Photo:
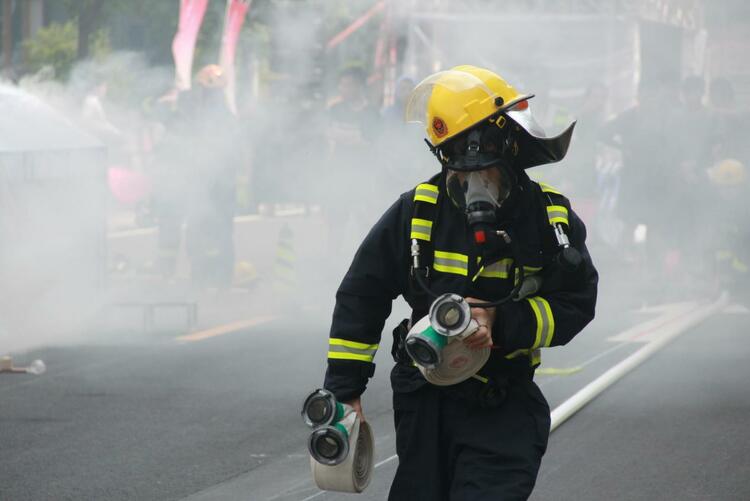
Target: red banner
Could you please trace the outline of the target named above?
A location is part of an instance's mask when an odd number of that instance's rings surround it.
[[[219,61],[222,68],[227,78],[227,84],[225,88],[225,94],[227,105],[232,113],[237,114],[236,95],[235,60],[237,44],[239,39],[239,35],[251,3],[251,0],[227,0],[227,5]]]
[[[373,5],[367,12],[355,20],[343,30],[328,41],[326,45],[326,50],[330,50],[338,45],[368,22],[370,18],[386,7],[384,0],[382,0]]]
[[[175,65],[175,86],[179,91],[190,89],[191,85],[191,77],[194,51],[197,38],[208,4],[208,0],[180,0],[180,8],[178,29],[173,40],[172,49]]]

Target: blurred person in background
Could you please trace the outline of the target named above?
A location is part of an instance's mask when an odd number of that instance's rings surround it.
[[[675,136],[683,180],[688,186],[690,190],[690,199],[694,199],[696,185],[703,177],[703,173],[709,165],[710,159],[710,153],[711,119],[709,111],[703,104],[703,99],[705,92],[705,82],[703,78],[698,76],[690,76],[683,80],[681,88],[681,97],[680,106],[677,111],[675,122]]]
[[[750,160],[750,144],[747,140],[747,132],[750,128],[750,121],[747,112],[739,109],[736,102],[734,86],[727,78],[720,77],[712,80],[709,89],[709,104],[712,117],[711,136],[711,163],[715,165],[725,159],[732,158],[740,160],[745,164]]]
[[[180,113],[177,93],[169,93],[156,102],[154,120],[163,125],[164,131],[162,139],[154,144],[154,154],[152,172],[153,187],[151,205],[158,229],[157,244],[157,269],[163,278],[171,280],[176,276],[177,264],[183,233],[183,225],[187,219],[188,197],[190,190],[187,164],[191,161],[190,149],[184,146],[190,142],[187,132],[188,126],[185,116]]]
[[[530,181],[526,168],[562,160],[565,155],[573,129],[572,125],[557,137],[547,137],[531,115],[528,99],[491,71],[471,66],[459,66],[424,79],[412,92],[407,109],[408,120],[421,122],[442,171],[401,196],[376,223],[362,243],[336,294],[324,387],[364,417],[360,397],[374,371],[373,359],[394,299],[402,295],[413,311],[395,330],[392,354],[396,363],[391,373],[397,449],[399,463],[388,499],[392,501],[470,501],[527,499],[532,491],[548,439],[550,421],[549,406],[532,378],[541,358],[539,347],[565,344],[593,318],[599,278],[586,249],[584,225],[561,194],[551,187]],[[484,303],[470,311],[480,328],[461,342],[471,351],[493,348],[487,362],[474,377],[443,387],[428,381],[405,350],[405,337],[411,326],[426,315],[434,296],[448,292],[460,294],[469,301]],[[509,301],[515,288],[518,269],[541,273],[543,288]],[[567,234],[580,260],[563,272],[557,229]],[[418,266],[411,261],[416,247],[422,260]],[[502,228],[513,242],[498,236]]]
[[[695,243],[692,229],[695,223],[689,218],[676,215],[687,205],[699,207],[706,202],[705,196],[706,170],[711,164],[711,134],[712,122],[709,110],[704,106],[705,82],[701,76],[688,76],[681,82],[680,102],[675,111],[674,126],[672,131],[678,168],[676,182],[665,191],[676,193],[680,198],[669,198],[677,206],[673,212],[675,216],[671,222],[673,243],[672,256],[679,261],[679,274],[671,279],[678,282],[700,278],[695,274],[705,268],[699,265],[703,257],[701,251]],[[693,283],[684,283],[684,289],[689,288]]]
[[[233,233],[236,208],[236,181],[240,160],[240,147],[238,122],[226,105],[224,91],[227,81],[223,70],[217,65],[212,64],[201,68],[196,77],[197,85],[191,90],[180,95],[178,105],[186,121],[186,127],[181,137],[185,155],[182,167],[188,193],[187,206],[186,249],[190,262],[192,282],[200,288],[218,289],[231,287],[234,268],[234,242]]]
[[[638,263],[645,267],[643,276],[649,281],[664,278],[663,273],[671,273],[674,259],[669,257],[677,241],[675,220],[683,218],[681,201],[685,186],[679,166],[678,144],[675,135],[675,110],[678,105],[678,91],[663,80],[656,79],[640,83],[637,105],[624,111],[603,125],[598,138],[606,145],[618,149],[622,155],[622,165],[619,171],[619,191],[616,203],[617,214],[624,223],[624,236],[645,234],[646,262]],[[624,246],[627,250],[633,246]]]
[[[739,300],[746,306],[750,306],[750,227],[747,223],[747,217],[750,212],[750,200],[747,196],[748,182],[747,167],[737,159],[725,159],[708,170],[708,198],[713,207],[709,212],[713,224],[706,224],[709,232],[708,238],[704,240],[703,247],[709,252],[708,261],[714,264],[714,276],[722,289],[728,289],[735,300]]]
[[[351,222],[356,229],[370,217],[368,213],[372,208],[372,201],[366,198],[380,191],[381,175],[372,173],[378,164],[374,144],[381,132],[382,123],[376,108],[367,100],[367,75],[360,66],[351,66],[341,71],[338,82],[338,95],[329,102],[327,113],[326,137],[328,144],[328,161],[322,181],[323,211],[328,229],[328,250],[335,255],[342,251],[346,237],[347,225]]]
[[[590,225],[598,223],[596,219],[599,205],[598,194],[598,185],[603,181],[600,176],[607,175],[600,170],[601,157],[598,136],[602,126],[606,120],[605,112],[608,92],[602,83],[596,82],[587,87],[579,107],[576,111],[576,125],[573,144],[566,158],[566,168],[560,170],[566,182],[558,184],[575,202],[582,217]]]
[[[587,86],[580,108],[576,111],[577,119],[575,133],[575,142],[570,152],[569,167],[572,171],[568,177],[572,179],[571,197],[587,200],[594,198],[596,191],[596,170],[598,151],[598,134],[606,120],[606,107],[608,94],[605,86],[598,82]]]

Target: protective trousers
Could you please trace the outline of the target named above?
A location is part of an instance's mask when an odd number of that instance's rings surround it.
[[[532,380],[511,380],[504,402],[495,408],[483,408],[429,384],[413,392],[405,393],[394,392],[394,413],[399,464],[389,495],[388,501],[483,501],[526,500],[532,492],[542,457],[546,450],[550,423],[549,407],[540,390]]]

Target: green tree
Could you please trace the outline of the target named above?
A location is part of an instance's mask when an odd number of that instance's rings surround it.
[[[24,42],[24,49],[26,56],[26,63],[30,71],[35,72],[46,66],[53,66],[57,78],[67,78],[76,57],[77,49],[77,31],[76,26],[72,21],[64,24],[53,23],[46,27],[42,28],[36,33],[35,37]]]
[[[76,22],[70,21],[64,24],[54,23],[38,30],[34,38],[25,41],[23,46],[26,56],[26,63],[29,71],[35,72],[46,66],[51,66],[54,70],[56,79],[65,80],[69,76],[71,69],[79,54],[78,45],[80,38]],[[92,58],[101,60],[111,51],[107,30],[101,29],[88,36],[88,44]]]
[[[90,50],[90,42],[92,37],[102,26],[103,22],[111,11],[116,6],[122,2],[106,2],[106,9],[104,0],[64,0],[67,9],[70,15],[76,19],[77,25],[77,46],[76,57],[80,60],[88,58]]]

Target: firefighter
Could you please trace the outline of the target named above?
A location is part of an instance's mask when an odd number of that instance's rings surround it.
[[[324,385],[338,400],[352,405],[364,420],[360,397],[375,369],[374,358],[393,299],[403,295],[413,313],[394,330],[392,381],[398,466],[388,499],[412,501],[525,499],[531,494],[548,438],[550,421],[549,406],[532,378],[540,362],[540,348],[565,344],[594,318],[598,276],[585,246],[586,229],[563,195],[552,187],[531,181],[524,169],[564,158],[574,125],[556,137],[547,137],[531,115],[528,99],[491,71],[471,66],[461,66],[431,75],[416,87],[408,100],[407,119],[425,124],[429,148],[441,164],[441,172],[400,197],[383,215],[363,241],[337,291],[329,342],[328,363]],[[426,315],[432,298],[442,293],[456,293],[468,299],[479,330],[462,341],[473,350],[492,348],[488,362],[473,376],[458,384],[440,387],[427,382],[405,350],[404,337],[412,325]],[[538,286],[521,293],[520,283],[536,277]],[[422,259],[418,268],[412,258],[416,248]]]

